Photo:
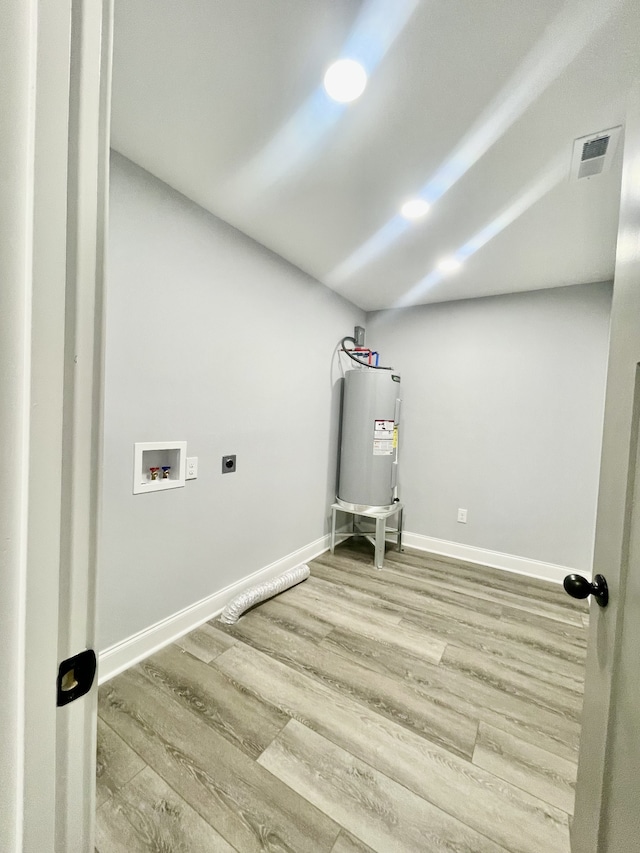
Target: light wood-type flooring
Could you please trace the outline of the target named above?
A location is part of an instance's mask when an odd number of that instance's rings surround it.
[[[243,615],[233,627],[210,622],[101,687],[99,706],[97,846],[99,853],[212,853],[272,851],[276,853],[396,853],[568,853],[579,735],[588,607],[567,597],[560,586],[415,551],[388,551],[383,571],[375,570],[367,543],[350,542],[310,563],[312,578]]]

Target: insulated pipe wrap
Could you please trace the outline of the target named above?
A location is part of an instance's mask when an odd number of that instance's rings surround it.
[[[273,579],[254,586],[237,596],[225,607],[220,616],[220,621],[226,624],[234,624],[244,612],[254,605],[274,596],[307,579],[310,575],[308,565],[304,564],[292,569]]]

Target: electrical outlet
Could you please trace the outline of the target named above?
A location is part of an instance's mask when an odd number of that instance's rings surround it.
[[[467,509],[462,508],[458,508],[457,517],[457,521],[460,523],[467,523]]]
[[[231,473],[236,472],[236,456],[234,453],[233,455],[222,456],[222,474]]]
[[[198,457],[187,457],[186,462],[186,470],[185,479],[188,480],[192,479],[196,479],[198,475]]]

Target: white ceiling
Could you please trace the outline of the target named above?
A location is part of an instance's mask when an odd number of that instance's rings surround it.
[[[613,277],[622,145],[618,149],[609,172],[577,182],[568,180],[573,139],[624,123],[625,101],[634,78],[640,77],[640,3],[636,0],[191,0],[116,0],[112,130],[112,147],[187,196],[367,310],[602,280]],[[332,60],[347,55],[366,61],[372,72],[361,99],[339,109],[320,90],[324,71]],[[423,191],[434,201],[426,218],[409,225],[397,215],[401,202]],[[445,277],[432,274],[438,260],[471,245],[475,249],[457,273]]]

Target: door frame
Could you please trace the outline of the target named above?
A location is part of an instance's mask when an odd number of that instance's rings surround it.
[[[55,707],[55,678],[60,658],[94,645],[96,554],[102,421],[103,313],[113,0],[7,1],[1,9],[0,66],[5,90],[0,119],[0,227],[7,239],[0,260],[0,457],[5,481],[0,516],[2,591],[0,598],[0,666],[7,688],[0,712],[0,825],[3,850],[39,853],[92,850],[95,792],[96,685],[87,696],[61,710]],[[612,575],[611,567],[624,565],[633,417],[632,403],[626,399],[620,413],[620,377],[628,375],[628,359],[640,363],[638,347],[629,343],[625,300],[631,299],[631,268],[625,260],[631,226],[637,228],[640,188],[631,188],[630,170],[640,161],[640,87],[634,88],[627,131],[606,411],[616,411],[616,418],[606,416],[594,571],[608,574],[613,607],[607,612],[594,607],[590,636],[573,843],[575,853],[598,853],[613,674],[616,668],[626,576]]]
[[[0,258],[0,454],[5,478],[0,516],[2,587],[0,610],[0,665],[6,689],[0,712],[0,830],[3,850],[39,853],[93,850],[95,775],[96,685],[88,695],[63,708],[56,708],[58,662],[65,656],[94,646],[96,553],[102,418],[102,294],[108,152],[112,0],[6,0],[1,7],[0,66],[4,86],[0,125],[0,223],[5,240]]]

